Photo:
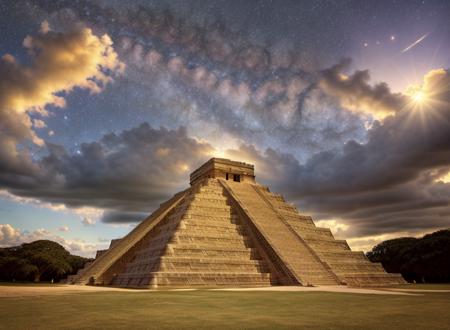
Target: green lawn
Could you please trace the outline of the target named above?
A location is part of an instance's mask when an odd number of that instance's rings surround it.
[[[9,329],[47,329],[106,328],[201,329],[279,329],[306,328],[331,329],[450,329],[450,293],[427,293],[416,296],[347,294],[348,293],[294,292],[232,292],[199,290],[191,291],[111,292],[75,293],[63,295],[52,295],[38,297],[0,298],[0,328]]]
[[[447,284],[408,284],[392,286],[392,288],[406,289],[421,290],[450,290],[450,284],[446,283]]]

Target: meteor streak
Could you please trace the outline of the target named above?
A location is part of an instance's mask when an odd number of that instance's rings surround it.
[[[428,33],[424,35],[407,47],[400,52],[403,53],[408,51],[414,47],[426,38],[429,34],[430,33]]]

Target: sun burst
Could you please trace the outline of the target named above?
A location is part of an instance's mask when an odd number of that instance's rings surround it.
[[[422,84],[412,85],[405,90],[404,95],[407,99],[404,110],[407,110],[408,115],[404,126],[410,128],[415,125],[419,125],[423,131],[427,131],[435,124],[446,120],[444,109],[448,108],[450,104],[446,103],[442,100],[442,95],[448,92],[449,85],[441,82],[446,73],[445,70],[440,69],[431,71],[424,77],[424,81]]]
[[[416,103],[424,103],[426,100],[427,99],[426,94],[423,90],[418,90],[420,91],[417,91],[411,95],[412,100]]]

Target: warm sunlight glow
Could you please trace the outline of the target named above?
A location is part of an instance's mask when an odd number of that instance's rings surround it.
[[[424,92],[425,91],[420,90],[416,92],[412,95],[412,97],[413,101],[417,103],[422,103],[426,100],[426,96]]]
[[[440,177],[435,181],[437,181],[445,183],[450,183],[450,171],[444,175]]]
[[[412,85],[407,88],[404,93],[408,100],[405,106],[409,113],[409,118],[405,123],[405,125],[411,124],[412,125],[417,124],[419,119],[421,127],[424,131],[430,129],[432,124],[440,123],[447,120],[446,115],[450,105],[446,96],[449,92],[448,72],[443,69],[436,69],[431,71],[424,76],[423,83],[419,85]]]
[[[407,89],[405,94],[410,98],[410,106],[412,109],[419,110],[423,110],[430,105],[430,92],[423,86],[422,86],[415,85],[411,86]]]

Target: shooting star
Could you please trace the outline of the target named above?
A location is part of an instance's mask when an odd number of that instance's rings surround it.
[[[424,35],[401,51],[401,53],[407,52],[408,51],[414,47],[426,38],[429,34],[430,33],[428,33]]]

